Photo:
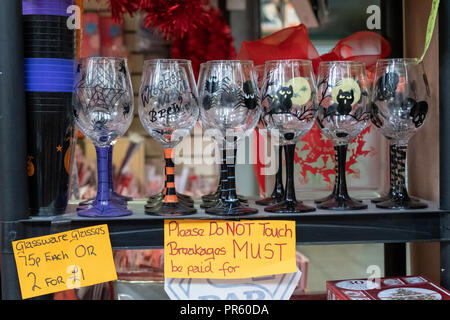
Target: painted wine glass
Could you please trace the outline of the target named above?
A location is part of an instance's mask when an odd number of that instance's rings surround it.
[[[78,210],[78,215],[88,217],[113,217],[131,215],[132,211],[126,210],[126,201],[117,201],[113,194],[111,176],[109,171],[110,161],[112,157],[111,149],[116,140],[124,134],[132,122],[134,107],[134,96],[126,59],[120,58],[94,57],[90,58],[80,59],[76,72],[76,84],[74,90],[73,110],[77,126],[84,135],[92,141],[96,148],[97,156],[98,190],[96,198],[92,203]]]
[[[359,210],[366,209],[368,206],[362,202],[350,197],[347,189],[346,176],[346,165],[348,145],[368,126],[370,116],[368,80],[364,63],[346,61],[329,61],[320,63],[318,74],[319,106],[319,113],[317,122],[325,136],[332,141],[337,151],[337,176],[335,192],[329,200],[317,204],[319,209],[334,210]]]
[[[406,159],[408,142],[425,123],[429,108],[430,90],[423,64],[416,59],[384,59],[377,62],[371,100],[371,121],[390,142],[391,146],[396,146],[396,173],[392,196],[384,202],[377,203],[376,207],[387,209],[422,209],[427,208],[427,204],[409,196],[406,183]]]
[[[190,61],[181,59],[154,59],[144,61],[142,81],[139,93],[139,117],[144,128],[155,140],[161,143],[164,149],[165,167],[165,184],[163,194],[163,198],[145,209],[146,214],[168,216],[179,216],[193,214],[197,212],[191,203],[187,203],[178,196],[175,187],[175,165],[174,160],[175,148],[190,132],[198,119],[199,113],[197,94],[197,89]]]
[[[272,137],[276,137],[285,150],[286,172],[286,185],[283,200],[276,204],[265,208],[265,211],[273,213],[299,213],[314,212],[315,208],[304,205],[302,201],[297,201],[294,182],[294,162],[296,143],[307,134],[312,127],[317,117],[317,92],[314,73],[311,61],[303,60],[277,60],[265,62],[265,73],[261,92],[263,112],[262,118]]]
[[[282,161],[283,157],[283,147],[278,145],[279,146],[275,146],[275,152],[277,152],[277,164],[276,162],[277,170],[275,176],[275,180],[273,190],[269,197],[259,200],[255,201],[256,204],[263,206],[270,206],[274,205],[283,201],[284,194],[283,177],[282,179],[283,171]],[[261,95],[265,72],[265,65],[254,66],[258,79],[258,88],[261,101],[263,100]],[[262,116],[256,128],[261,129],[267,130],[267,129],[263,120]],[[270,131],[267,131],[267,138],[270,139]],[[271,140],[272,142],[276,139]]]
[[[228,60],[208,61],[204,68],[203,73],[199,80],[199,93],[201,104],[201,122],[204,129],[210,132],[210,136],[217,136],[216,141],[221,144],[221,148],[226,164],[226,180],[221,188],[223,199],[210,208],[206,208],[205,212],[212,215],[227,216],[240,216],[258,213],[258,209],[250,208],[236,193],[235,163],[237,144],[245,137],[252,133],[259,119],[261,111],[258,97],[256,76],[252,61]]]

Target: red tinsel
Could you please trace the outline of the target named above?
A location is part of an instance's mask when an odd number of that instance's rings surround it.
[[[121,22],[122,20],[123,14],[127,13],[132,15],[133,14],[137,11],[139,10],[140,6],[142,0],[108,0],[110,5],[112,18],[117,22]]]
[[[175,59],[187,59],[192,61],[195,76],[197,76],[200,63],[211,60],[226,59],[233,59],[236,55],[236,51],[233,45],[233,40],[230,29],[219,10],[208,5],[209,0],[110,0],[111,12],[113,17],[116,21],[120,21],[125,13],[133,14],[139,10],[145,12],[145,26],[162,32],[167,38],[171,38],[172,42],[172,50],[171,57]]]
[[[205,25],[200,26],[197,30],[190,30],[182,37],[174,37],[172,40],[172,59],[191,59],[195,75],[197,77],[200,64],[210,60],[233,59],[236,55],[236,51],[233,45],[233,40],[229,26],[226,23],[220,11],[211,7],[209,10],[202,9],[207,13],[208,20]]]
[[[147,28],[158,29],[168,38],[182,38],[187,32],[191,32],[205,26],[209,19],[207,12],[203,7],[200,0],[143,0],[140,7],[146,14],[144,22]]]

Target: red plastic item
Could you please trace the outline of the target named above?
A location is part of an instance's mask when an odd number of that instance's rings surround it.
[[[327,281],[327,294],[328,300],[450,300],[450,293],[441,287],[433,283],[424,277],[420,276],[411,276],[407,277],[400,277],[375,279],[370,281],[366,279],[360,279],[336,281]]]

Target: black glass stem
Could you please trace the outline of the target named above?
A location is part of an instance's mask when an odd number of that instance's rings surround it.
[[[228,196],[229,189],[228,182],[229,169],[227,165],[227,150],[222,148],[222,154],[220,175],[220,179],[217,191],[213,194],[202,197],[203,202],[200,207],[205,209],[206,208],[218,207],[224,205],[226,200]],[[235,147],[233,151],[233,163],[236,163],[237,151],[237,147]],[[249,202],[241,196],[237,195],[240,203],[245,204]],[[231,169],[234,170],[234,168]],[[234,171],[233,174],[234,177]]]
[[[238,196],[236,190],[236,184],[235,169],[237,153],[237,137],[234,137],[233,143],[234,147],[232,153],[224,149],[222,163],[225,163],[226,169],[226,180],[225,177],[221,181],[221,191],[220,198],[213,207],[206,208],[205,211],[207,214],[223,216],[242,216],[256,214],[259,210],[248,207],[247,201]],[[225,167],[223,167],[224,173],[225,175]]]
[[[367,209],[367,205],[356,200],[351,198],[348,192],[346,180],[346,160],[348,145],[341,145],[337,147],[338,165],[337,184],[336,193],[333,198],[325,202],[318,204],[318,209],[331,210],[358,210]]]
[[[283,148],[282,147],[278,147],[278,169],[275,178],[275,183],[273,191],[270,197],[260,200],[256,201],[255,203],[262,206],[270,206],[278,203],[282,201],[283,199],[285,190],[284,189],[282,175],[283,170],[282,161]]]
[[[265,208],[265,212],[278,213],[303,213],[312,212],[316,210],[315,208],[304,205],[302,201],[297,201],[296,197],[294,181],[294,166],[295,144],[285,145],[286,173],[286,186],[283,201],[277,204]]]
[[[387,201],[392,199],[395,198],[396,191],[397,173],[397,146],[393,143],[391,141],[389,151],[390,157],[389,155],[390,163],[389,165],[390,169],[390,186],[389,190],[385,196],[371,200],[373,204],[374,203],[379,203]]]
[[[388,209],[424,209],[428,207],[428,205],[416,199],[410,197],[407,190],[406,179],[406,168],[407,146],[397,146],[396,153],[397,166],[396,170],[397,174],[396,178],[395,195],[392,199],[376,204],[377,208]]]

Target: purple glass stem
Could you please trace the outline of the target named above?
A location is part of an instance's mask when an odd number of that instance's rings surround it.
[[[114,192],[114,188],[113,173],[113,150],[114,146],[112,145],[111,144],[108,148],[108,165],[109,183],[109,188],[112,194]]]
[[[108,202],[111,197],[110,180],[110,176],[108,168],[109,154],[109,147],[96,147],[97,159],[97,166],[98,184],[96,200],[97,203],[101,203]]]

